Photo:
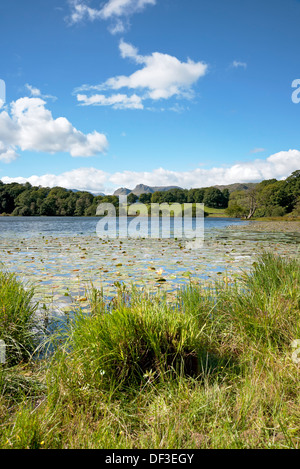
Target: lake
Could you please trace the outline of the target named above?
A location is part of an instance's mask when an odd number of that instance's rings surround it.
[[[96,235],[96,229],[99,218],[97,217],[11,217],[0,217],[0,237],[5,238],[10,236],[17,237],[34,237],[42,235],[69,236],[75,236]],[[239,225],[243,223],[240,219],[224,218],[204,218],[205,232],[207,233],[215,229],[225,228],[230,225]],[[135,219],[132,217],[128,217],[128,224]],[[162,224],[162,219],[160,218],[158,223]]]
[[[191,248],[187,241],[179,238],[143,239],[101,239],[97,236],[96,229],[99,218],[90,217],[74,218],[48,217],[0,217],[0,248],[2,268],[15,273],[25,282],[33,283],[36,288],[36,297],[53,316],[61,316],[75,308],[89,309],[88,292],[92,285],[96,288],[102,289],[105,297],[111,300],[117,291],[117,285],[135,286],[152,292],[163,291],[170,295],[175,295],[177,289],[189,283],[209,284],[217,279],[221,281],[231,282],[240,277],[242,272],[250,269],[258,254],[267,249],[282,255],[297,251],[298,247],[293,238],[283,233],[261,233],[253,231],[247,232],[242,229],[245,223],[253,223],[230,218],[212,218],[208,217],[204,219],[204,231],[205,239],[203,245],[196,249]]]

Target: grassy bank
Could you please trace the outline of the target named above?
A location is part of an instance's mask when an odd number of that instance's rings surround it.
[[[225,209],[220,209],[212,208],[205,206],[204,209],[207,214],[207,216],[212,217],[227,217],[227,214],[225,213]]]
[[[51,338],[55,353],[46,360],[28,362],[31,345],[26,356],[17,363],[2,364],[0,386],[0,448],[100,448],[125,449],[246,448],[298,448],[300,444],[299,401],[300,366],[297,362],[297,350],[291,346],[293,341],[300,338],[300,262],[265,254],[253,266],[252,273],[243,275],[238,283],[219,282],[209,290],[193,285],[178,292],[177,300],[171,304],[162,296],[151,296],[134,290],[129,292],[120,287],[118,298],[108,308],[99,291],[93,290],[91,296],[92,313],[88,316],[79,312],[65,332]],[[24,337],[31,333],[32,326],[29,320],[23,324]],[[27,350],[27,343],[19,336],[19,346]],[[1,324],[0,336],[6,331]],[[11,325],[16,321],[12,315]]]

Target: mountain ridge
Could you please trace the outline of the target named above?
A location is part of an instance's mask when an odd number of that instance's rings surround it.
[[[178,186],[150,186],[143,184],[138,184],[133,190],[123,187],[121,187],[114,191],[113,195],[119,196],[121,195],[125,195],[127,196],[132,193],[138,196],[144,193],[153,193],[159,191],[164,192],[173,189],[179,189],[183,190],[183,188]],[[206,187],[213,187],[217,188],[221,190],[228,189],[230,193],[239,190],[245,190],[256,187],[257,183],[232,183],[234,184],[222,185],[215,185]],[[199,189],[204,188],[204,187],[199,187]]]

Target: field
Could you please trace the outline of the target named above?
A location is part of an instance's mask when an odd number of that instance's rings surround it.
[[[210,217],[214,217],[212,216],[219,217],[225,217],[227,216],[224,209],[218,209],[212,208],[205,206],[204,208],[205,212],[209,214]]]

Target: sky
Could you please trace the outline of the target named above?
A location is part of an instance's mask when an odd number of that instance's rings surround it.
[[[300,56],[300,0],[57,0],[0,0],[0,179],[5,183],[18,182],[49,187],[59,186],[67,188],[109,194],[119,187],[133,188],[141,183],[153,186],[177,186],[188,188],[285,178],[300,167]]]

